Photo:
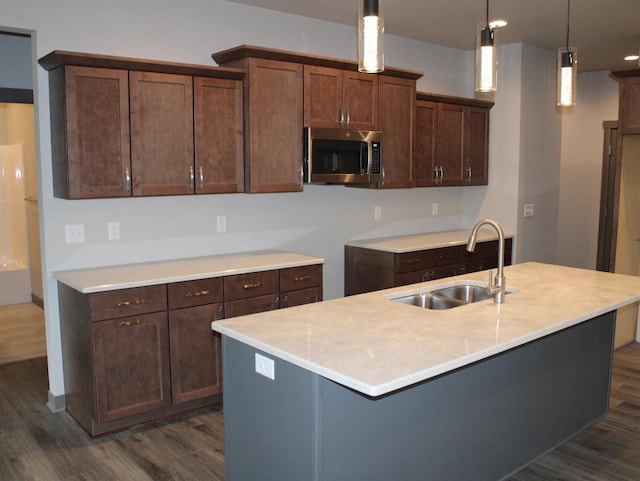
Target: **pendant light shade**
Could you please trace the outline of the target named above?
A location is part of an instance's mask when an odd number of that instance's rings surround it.
[[[557,106],[572,106],[576,104],[577,65],[577,49],[569,46],[570,5],[570,0],[568,0],[567,23],[567,34],[566,47],[558,48],[557,73]]]
[[[489,2],[487,1],[487,15],[486,24],[479,24],[477,33],[476,42],[475,77],[475,91],[480,92],[495,92],[497,89],[497,48],[495,36],[495,29],[489,25]]]
[[[360,72],[373,73],[381,73],[384,69],[384,24],[382,11],[379,7],[379,0],[358,0],[358,53],[359,63],[358,68]]]

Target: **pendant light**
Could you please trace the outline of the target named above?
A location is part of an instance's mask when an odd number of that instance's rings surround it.
[[[475,80],[475,91],[480,92],[495,92],[497,89],[497,48],[495,40],[495,29],[489,24],[489,0],[487,0],[486,7],[486,25],[478,24],[478,29],[476,41]]]
[[[567,28],[566,47],[558,49],[557,78],[557,106],[572,106],[576,104],[577,63],[577,49],[569,46],[570,5],[570,0],[567,0],[568,5],[567,14]]]
[[[360,72],[373,73],[381,73],[384,69],[384,25],[382,12],[379,7],[379,0],[358,0],[358,54],[359,62],[358,69]]]

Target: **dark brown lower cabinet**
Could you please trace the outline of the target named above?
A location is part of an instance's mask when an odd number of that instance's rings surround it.
[[[211,329],[211,323],[222,318],[222,303],[216,303],[193,307],[171,310],[169,314],[169,332],[171,351],[171,381],[173,401],[177,403],[213,396],[222,392],[221,358],[221,340],[220,335]]]
[[[352,295],[399,286],[418,283],[498,267],[498,240],[490,241],[478,242],[475,253],[467,252],[464,245],[419,250],[408,252],[396,253],[355,246],[345,246],[345,295]],[[505,265],[511,264],[512,239],[505,239]]]
[[[322,264],[158,285],[84,294],[62,283],[58,283],[67,412],[93,437],[138,424],[222,401],[221,337],[211,329],[211,323],[220,319],[250,314],[322,300]]]
[[[166,311],[144,315],[96,322],[91,325],[95,365],[97,416],[99,423],[105,423],[137,414],[169,406],[172,402],[171,393],[167,320]]]

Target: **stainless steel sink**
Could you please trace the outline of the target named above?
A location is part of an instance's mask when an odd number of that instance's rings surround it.
[[[425,293],[421,293],[393,299],[394,301],[427,309],[434,309],[439,310],[448,309],[466,304],[466,302],[451,298],[447,298],[435,295],[429,292]]]
[[[485,286],[470,284],[456,284],[423,292],[413,293],[396,297],[390,297],[390,300],[427,309],[441,310],[453,308],[493,298],[492,295],[488,294]]]
[[[470,285],[458,285],[431,291],[432,295],[455,299],[469,303],[480,301],[492,298],[491,294],[488,294],[486,288],[482,286]]]

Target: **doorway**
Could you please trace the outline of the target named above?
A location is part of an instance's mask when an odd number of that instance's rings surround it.
[[[43,308],[43,284],[41,268],[37,173],[36,160],[35,119],[33,99],[32,58],[33,47],[31,34],[0,30],[0,98],[0,208],[2,212],[0,244],[0,274],[4,288],[0,300],[0,305],[33,302]]]
[[[622,139],[618,138],[617,122],[604,122],[604,146],[597,268],[599,270],[640,277],[640,188],[640,135],[625,135]],[[638,303],[617,310],[615,346],[618,347],[635,341],[637,337],[638,313]]]

